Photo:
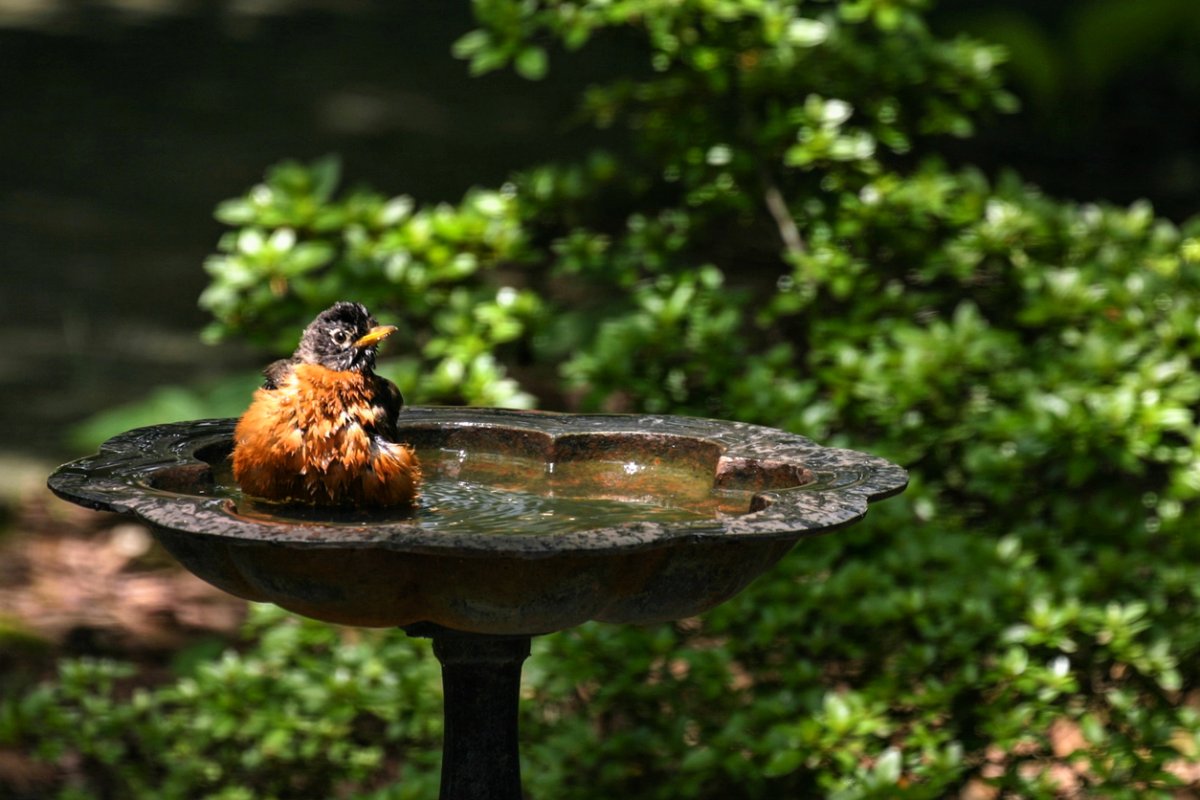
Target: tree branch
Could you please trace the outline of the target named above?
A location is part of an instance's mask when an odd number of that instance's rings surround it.
[[[782,240],[789,254],[800,257],[806,253],[805,243],[780,191],[765,169],[762,172],[762,180],[764,187],[764,201],[767,208],[777,226]]]

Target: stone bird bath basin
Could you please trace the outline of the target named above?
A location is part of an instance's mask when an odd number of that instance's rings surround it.
[[[107,441],[96,455],[63,465],[49,479],[49,487],[62,498],[88,507],[133,515],[149,525],[162,545],[193,573],[239,598],[274,603],[308,617],[346,625],[403,627],[410,635],[431,636],[443,669],[446,723],[442,799],[520,798],[516,721],[520,668],[532,637],[591,621],[648,623],[694,616],[730,598],[782,557],[799,539],[858,521],[870,503],[903,491],[905,471],[882,459],[855,451],[822,447],[805,438],[756,425],[673,416],[564,414],[467,408],[409,408],[400,415],[400,438],[416,447],[427,479],[416,512],[342,513],[258,503],[239,494],[228,465],[234,420],[204,420],[136,429]]]

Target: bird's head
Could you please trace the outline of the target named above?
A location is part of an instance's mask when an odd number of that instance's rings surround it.
[[[380,326],[362,304],[342,301],[335,304],[318,315],[303,332],[295,357],[303,363],[318,364],[332,370],[365,372],[374,369],[378,343],[394,332],[395,326]]]

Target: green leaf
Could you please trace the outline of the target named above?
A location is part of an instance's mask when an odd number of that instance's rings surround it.
[[[521,50],[516,57],[514,66],[519,75],[529,80],[540,80],[545,76],[548,66],[547,52],[542,48],[535,45]]]
[[[243,198],[236,198],[222,202],[218,205],[214,215],[217,220],[228,225],[246,225],[255,222],[257,217],[257,210],[249,201]]]
[[[311,272],[328,264],[334,258],[336,251],[332,245],[322,242],[304,242],[291,249],[279,265],[279,273],[286,277],[294,277]]]
[[[485,30],[478,29],[467,32],[452,44],[452,52],[455,58],[468,60],[491,45],[491,35]]]
[[[313,194],[318,202],[324,203],[331,199],[338,185],[341,175],[341,159],[337,155],[331,154],[314,161],[311,166],[312,184]]]
[[[829,33],[827,24],[818,20],[801,18],[795,18],[788,24],[787,33],[787,40],[799,47],[810,48],[819,45],[826,41]]]
[[[779,777],[795,771],[803,764],[804,758],[802,753],[796,750],[789,749],[775,752],[771,755],[764,768],[764,774],[768,777]]]

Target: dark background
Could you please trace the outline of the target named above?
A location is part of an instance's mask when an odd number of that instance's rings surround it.
[[[467,2],[360,2],[117,0],[98,2],[0,0],[0,252],[4,260],[0,307],[0,462],[6,457],[53,459],[74,455],[62,432],[97,410],[138,398],[156,386],[200,381],[259,364],[266,356],[236,345],[203,346],[195,334],[208,321],[195,302],[207,279],[202,264],[222,231],[211,214],[218,201],[243,193],[276,160],[341,153],[347,181],[428,201],[457,200],[470,184],[497,185],[514,169],[578,152],[586,135],[567,124],[578,88],[637,57],[627,42],[608,42],[568,57],[553,53],[549,78],[534,84],[504,73],[474,79],[450,54],[451,43],[473,26]],[[1007,164],[1056,196],[1123,203],[1150,197],[1159,213],[1180,220],[1200,209],[1200,4],[1175,0],[1068,3],[958,0],[941,4],[931,21],[944,34],[966,31],[1011,46],[1011,86],[1024,100],[1022,114],[988,123],[972,141],[946,144],[948,158],[994,171]]]

